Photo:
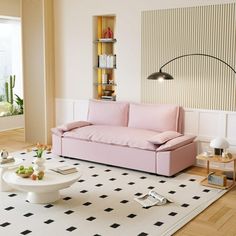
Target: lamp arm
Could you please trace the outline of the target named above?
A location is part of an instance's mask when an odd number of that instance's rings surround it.
[[[188,54],[182,55],[172,59],[169,61],[165,63],[165,64],[160,67],[160,72],[162,72],[161,69],[171,62],[180,58],[190,56],[204,56],[213,58],[217,60],[218,60],[226,65],[235,73],[236,73],[236,71],[227,63],[221,59],[214,56],[213,56],[206,54],[196,53],[192,53],[194,54]]]

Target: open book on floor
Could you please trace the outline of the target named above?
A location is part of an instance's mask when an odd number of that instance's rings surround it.
[[[163,196],[152,190],[146,194],[139,197],[134,198],[134,200],[135,200],[139,203],[144,207],[150,207],[156,205],[163,205],[169,202],[169,203],[173,202],[173,201]]]
[[[64,175],[73,173],[78,172],[77,168],[73,166],[67,165],[63,165],[65,166],[61,166],[54,168],[51,169],[51,170]]]

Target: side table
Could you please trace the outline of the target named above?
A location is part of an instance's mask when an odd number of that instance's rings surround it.
[[[223,189],[227,189],[232,187],[235,186],[236,174],[236,155],[234,154],[233,153],[232,158],[222,158],[222,156],[216,156],[218,155],[210,156],[205,156],[202,154],[201,154],[196,157],[199,160],[203,160],[207,162],[207,166],[206,170],[208,175],[210,171],[210,163],[222,163],[224,164],[233,162],[234,163],[233,174],[233,180],[228,180],[227,178],[227,182],[226,186],[221,186],[213,185],[208,183],[207,178],[203,179],[201,182],[202,185],[215,188]]]
[[[23,161],[24,160],[17,158],[13,158],[16,160],[13,162],[4,164],[0,164],[0,191],[8,191],[12,190],[12,186],[11,188],[3,179],[3,174],[8,170],[15,167],[19,166]]]

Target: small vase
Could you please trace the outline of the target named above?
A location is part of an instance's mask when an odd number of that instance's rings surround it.
[[[33,162],[34,166],[33,167],[34,171],[39,173],[40,172],[45,170],[45,164],[44,166],[45,159],[41,157],[39,158],[40,157],[36,157]]]

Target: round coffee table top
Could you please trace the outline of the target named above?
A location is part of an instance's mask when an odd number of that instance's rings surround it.
[[[22,191],[31,192],[36,192],[40,193],[45,192],[50,192],[66,188],[70,186],[79,179],[81,175],[80,171],[71,174],[63,175],[50,170],[45,170],[45,175],[42,180],[33,180],[30,178],[23,178],[17,175],[14,171],[10,170],[8,170],[3,174],[3,178],[5,182],[12,186],[14,188]]]

